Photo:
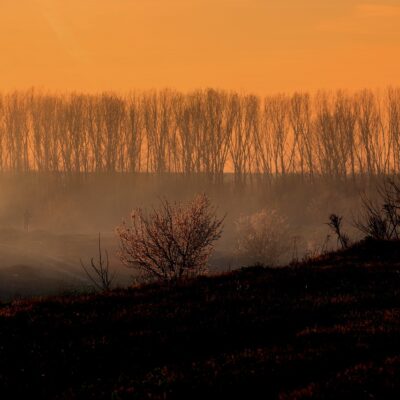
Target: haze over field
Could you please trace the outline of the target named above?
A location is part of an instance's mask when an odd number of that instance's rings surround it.
[[[117,267],[115,227],[137,206],[150,207],[162,196],[185,201],[200,191],[207,193],[223,214],[227,213],[225,229],[211,264],[218,270],[257,260],[237,257],[238,224],[250,216],[274,218],[288,229],[285,252],[279,262],[288,262],[293,254],[303,255],[320,247],[325,242],[327,213],[337,211],[350,218],[358,203],[359,190],[370,190],[382,176],[399,172],[400,160],[400,60],[400,1],[240,0],[1,0],[0,5],[0,226],[1,285],[5,294],[32,293],[33,282],[64,289],[85,282],[78,258],[94,256],[97,234],[100,230]],[[120,273],[128,280],[130,271]]]
[[[0,4],[0,89],[23,89],[33,86],[54,90],[69,90],[88,91],[144,89],[171,87],[182,91],[207,87],[238,90],[263,94],[285,91],[346,88],[351,89],[383,87],[400,84],[400,24],[400,0],[369,1],[365,0],[167,0],[2,0]]]

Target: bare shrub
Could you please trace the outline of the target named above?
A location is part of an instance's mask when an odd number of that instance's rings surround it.
[[[236,223],[237,237],[237,252],[239,256],[246,261],[254,264],[259,263],[265,265],[273,265],[279,263],[282,256],[288,251],[290,246],[288,238],[289,232],[289,228],[286,219],[278,214],[276,210],[270,211],[265,209],[248,216],[241,216]]]
[[[375,202],[365,196],[362,199],[362,210],[361,214],[354,222],[355,226],[365,235],[374,239],[381,240],[400,240],[400,188],[396,182],[391,179],[387,179],[378,189],[379,201]]]
[[[92,283],[94,288],[100,291],[109,291],[115,278],[115,273],[110,275],[109,258],[107,250],[105,250],[105,260],[102,253],[101,242],[101,237],[99,233],[98,246],[98,259],[97,264],[92,257],[89,266],[85,265],[82,260],[80,260],[82,268],[85,272],[87,276]]]
[[[175,202],[171,203],[165,199],[161,200],[160,208],[153,208],[150,213],[145,213],[140,207],[131,213],[131,225],[124,223],[116,229],[121,245],[119,254],[122,262],[129,267],[137,269],[141,274],[163,282],[174,282],[200,275],[206,272],[208,260],[214,248],[213,243],[221,237],[223,219],[217,218],[215,210],[206,195],[199,195],[187,204]]]
[[[331,214],[329,218],[329,222],[327,224],[335,234],[337,237],[338,244],[340,244],[341,248],[344,249],[348,248],[350,241],[350,239],[347,234],[344,233],[342,227],[342,223],[343,217],[339,216],[335,214]]]
[[[331,237],[330,235],[326,235],[323,240],[313,241],[315,240],[307,240],[306,247],[301,259],[301,262],[306,263],[310,262],[326,254],[330,251],[330,243]],[[293,259],[292,263],[296,263],[297,259]]]

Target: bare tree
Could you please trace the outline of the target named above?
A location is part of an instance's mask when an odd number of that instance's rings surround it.
[[[234,170],[235,182],[240,187],[244,185],[251,170],[252,139],[257,136],[259,112],[260,107],[258,98],[254,96],[246,96],[241,98],[237,95],[232,95],[230,101],[230,106],[235,119],[234,128],[230,145],[230,154]]]
[[[332,96],[325,92],[319,92],[315,102],[316,114],[314,125],[316,140],[315,146],[317,150],[319,168],[323,176],[331,178],[337,178],[341,176],[341,167],[344,161],[343,155],[341,152],[341,141],[336,123],[336,117],[334,109]]]
[[[290,120],[293,132],[293,139],[288,168],[293,172],[299,172],[303,178],[307,174],[311,176],[314,174],[313,145],[311,125],[311,104],[310,95],[306,93],[295,93],[292,97],[290,103]]]
[[[211,182],[223,183],[225,172],[234,172],[235,182],[242,184],[252,183],[255,175],[271,182],[273,175],[277,178],[291,174],[300,175],[305,178],[314,176],[345,179],[350,175],[355,179],[361,176],[370,177],[400,172],[400,89],[389,88],[383,97],[379,92],[364,90],[354,94],[321,92],[313,96],[307,93],[296,93],[290,97],[285,95],[269,96],[262,101],[259,97],[210,89],[200,90],[185,94],[169,90],[139,93],[123,96],[113,93],[94,95],[75,94],[53,95],[34,90],[24,92],[19,91],[0,96],[0,170],[21,173],[32,171],[51,173],[56,176],[98,172],[137,172],[182,174],[186,176],[207,176]]]
[[[175,120],[177,127],[177,131],[179,139],[179,150],[181,154],[180,167],[183,174],[190,177],[195,172],[200,173],[201,171],[200,161],[201,157],[201,116],[201,96],[198,92],[187,96],[181,96],[175,103],[174,111],[175,113]]]
[[[162,200],[159,208],[154,208],[148,215],[140,208],[132,212],[130,225],[124,223],[116,229],[121,246],[119,255],[123,263],[129,267],[133,267],[143,274],[164,282],[173,282],[206,273],[208,260],[213,250],[213,243],[221,237],[223,219],[217,218],[215,208],[211,207],[210,201],[204,194],[197,197],[188,204],[176,203],[172,204],[166,200]]]
[[[142,156],[143,130],[142,132],[143,119],[142,110],[142,105],[137,95],[131,95],[128,101],[124,134],[125,138],[126,153],[123,153],[126,155],[127,159],[125,163],[125,170],[132,172],[139,172],[141,168]]]
[[[338,151],[339,155],[338,159],[340,175],[346,179],[347,175],[350,174],[354,180],[356,173],[355,160],[355,128],[356,120],[354,108],[354,102],[352,98],[340,90],[336,95],[334,108],[335,132],[338,139]]]
[[[400,240],[400,187],[393,179],[389,179],[378,187],[378,193],[379,199],[377,203],[365,196],[362,198],[362,212],[354,222],[355,226],[363,233],[367,236],[379,240]]]
[[[143,103],[144,125],[146,134],[147,154],[147,172],[153,172],[160,174],[167,172],[168,166],[168,150],[169,132],[171,125],[172,109],[169,91],[164,91],[160,93],[157,92],[144,95],[142,99]]]
[[[99,232],[98,245],[98,257],[97,264],[94,259],[95,258],[91,258],[90,265],[89,267],[84,264],[82,260],[80,261],[82,268],[91,282],[92,282],[94,288],[100,291],[109,291],[111,288],[116,275],[115,272],[111,275],[110,269],[108,252],[105,249],[105,259],[104,259],[102,250],[101,245],[101,236]]]
[[[249,216],[242,216],[236,221],[237,239],[237,255],[246,262],[259,263],[266,265],[273,265],[278,264],[283,254],[287,253],[289,241],[288,239],[289,233],[288,225],[286,219],[280,215],[276,210],[268,210],[264,209]]]
[[[288,122],[289,102],[286,96],[281,95],[266,98],[264,104],[264,118],[263,125],[264,135],[264,140],[258,140],[258,151],[263,153],[262,158],[264,167],[264,171],[271,171],[272,167],[270,165],[268,153],[270,153],[273,161],[273,167],[274,171],[277,176],[284,176],[287,172],[287,148],[289,131]],[[264,146],[260,144],[264,141]]]
[[[26,93],[18,92],[14,92],[6,97],[4,106],[5,108],[4,122],[5,138],[5,150],[8,169],[14,172],[25,172],[29,170],[28,142],[29,132],[29,116],[28,112],[29,108],[27,100],[28,95]]]
[[[203,115],[203,127],[204,131],[203,152],[203,158],[205,166],[205,171],[212,181],[218,183],[222,183],[225,168],[231,143],[231,139],[236,117],[234,107],[230,107],[229,96],[224,92],[220,92],[210,89],[204,94]]]
[[[388,134],[390,139],[391,149],[392,156],[391,154],[392,171],[400,172],[400,89],[389,88],[387,94],[386,102],[388,125]]]
[[[364,153],[359,155],[360,160],[364,161],[364,157],[366,163],[362,171],[371,176],[375,174],[380,174],[382,171],[381,155],[382,149],[380,145],[380,113],[375,94],[372,91],[364,90],[357,94],[356,100],[357,116],[357,124],[359,131],[360,142]]]
[[[5,110],[5,104],[4,97],[1,93],[0,96],[0,172],[4,171],[5,167],[4,152],[4,148],[6,139],[5,118],[6,113]]]

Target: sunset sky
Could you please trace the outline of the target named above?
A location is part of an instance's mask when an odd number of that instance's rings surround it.
[[[208,87],[240,90],[262,94],[280,91],[311,90],[326,88],[339,88],[356,89],[362,87],[374,88],[400,84],[400,0],[376,0],[372,2],[353,0],[0,0],[0,90],[22,89],[33,86],[51,90],[80,90],[85,91],[147,89],[168,87],[185,90]]]

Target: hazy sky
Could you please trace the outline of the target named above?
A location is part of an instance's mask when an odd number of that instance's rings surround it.
[[[353,0],[0,0],[0,89],[4,90],[34,86],[55,90],[122,90],[170,87],[185,90],[196,88],[211,87],[267,93],[280,91],[313,90],[320,88],[335,88],[384,87],[389,84],[400,85],[400,0],[376,0],[372,2]]]

